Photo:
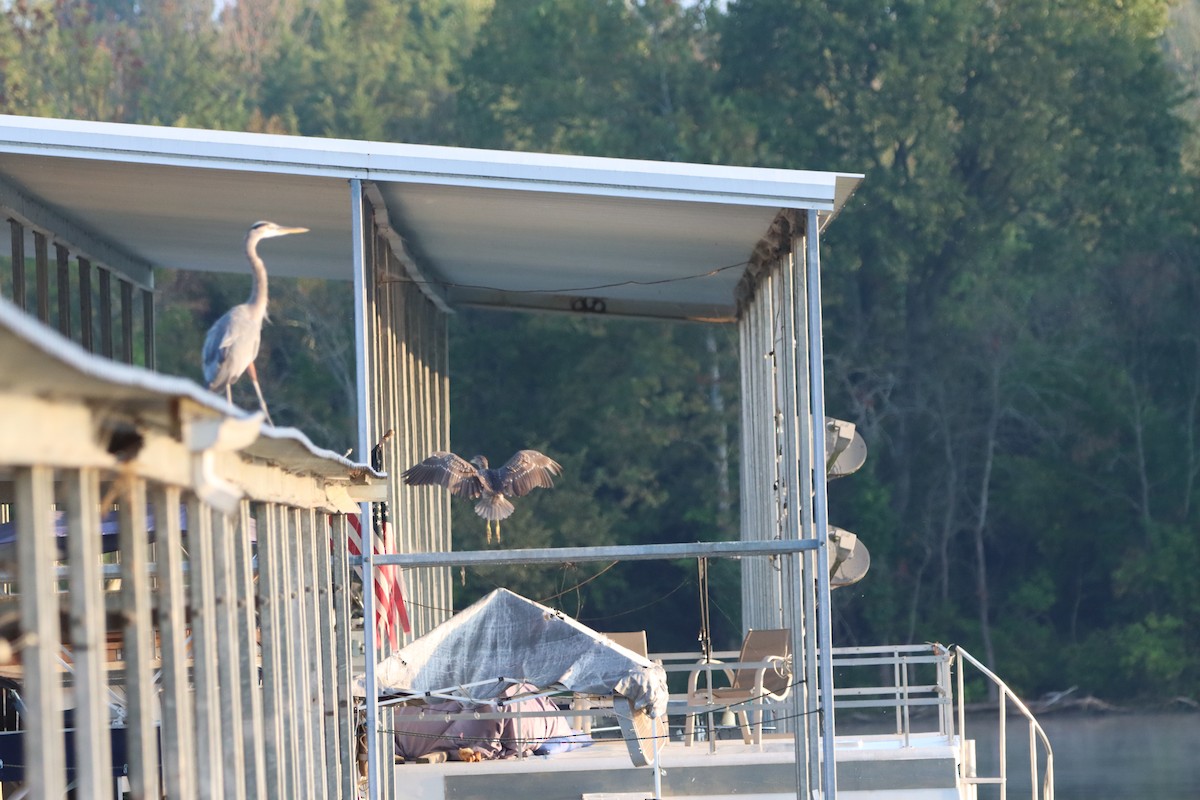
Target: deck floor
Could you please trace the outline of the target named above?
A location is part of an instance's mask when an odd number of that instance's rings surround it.
[[[437,764],[403,764],[396,767],[397,797],[419,800],[495,797],[571,797],[575,800],[631,800],[654,797],[654,772],[649,768],[633,768],[624,742],[617,740],[600,740],[588,747],[555,755],[468,763],[450,761]],[[746,745],[739,739],[718,741],[714,753],[707,742],[698,742],[689,747],[678,741],[669,742],[658,752],[663,778],[663,797],[686,796],[690,800],[710,800],[732,796],[718,783],[731,782],[739,799],[795,797],[771,783],[793,774],[794,747],[790,735],[767,737],[761,746]],[[952,774],[957,752],[945,738],[934,734],[912,734],[907,747],[898,736],[839,736],[836,743],[839,780],[854,784],[854,776],[880,766],[905,771],[905,761],[919,771],[931,764],[942,765],[944,774]],[[919,787],[894,781],[868,781],[861,786],[846,785],[847,796],[889,798],[914,797],[957,797],[947,793],[944,778],[931,794],[915,793]],[[762,776],[763,785],[755,786],[757,776]],[[712,794],[703,793],[711,782]]]

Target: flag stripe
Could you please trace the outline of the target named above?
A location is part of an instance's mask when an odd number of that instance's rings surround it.
[[[403,582],[398,568],[389,566],[375,568],[373,584],[376,601],[375,622],[379,642],[386,638],[393,650],[399,646],[399,631],[412,632],[403,597]],[[358,515],[348,515],[351,530],[347,545],[351,555],[360,555],[363,551],[361,525]],[[373,535],[372,547],[375,555],[390,552],[383,536]],[[362,566],[357,571],[362,578]]]

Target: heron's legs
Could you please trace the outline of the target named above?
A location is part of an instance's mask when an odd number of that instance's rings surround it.
[[[227,383],[226,386],[227,403],[232,406],[231,387],[232,383]]]
[[[255,365],[251,361],[247,370],[253,385],[262,410],[266,417],[268,424],[274,427],[274,424],[271,418],[257,378]]]

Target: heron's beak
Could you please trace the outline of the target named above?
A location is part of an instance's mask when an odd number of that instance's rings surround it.
[[[309,229],[305,227],[290,227],[288,228],[280,228],[276,235],[280,236],[284,235],[304,233],[309,231]]]

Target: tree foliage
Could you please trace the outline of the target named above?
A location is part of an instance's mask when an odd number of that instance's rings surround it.
[[[207,0],[161,2],[16,0],[0,11],[0,112],[672,160],[865,172],[866,181],[824,239],[829,412],[857,422],[872,451],[864,471],[831,487],[834,522],[857,532],[874,554],[866,580],[835,595],[838,642],[953,640],[978,650],[1023,692],[1080,685],[1099,693],[1200,694],[1200,429],[1200,342],[1194,112],[1178,78],[1195,72],[1197,2],[1070,0],[740,0],[728,3],[638,0],[240,0],[214,15]],[[503,533],[508,544],[533,546],[736,537],[736,336],[731,329],[463,311],[451,323],[455,449],[502,459],[520,446],[546,448],[568,468],[557,489],[523,498]],[[353,438],[348,322],[325,311],[348,303],[345,286],[277,280],[260,371],[290,391],[273,393],[276,414],[338,450]],[[674,565],[469,574],[463,599],[501,582],[562,606],[600,628],[619,629],[632,609],[657,608],[656,647],[685,647],[695,620],[694,564]],[[160,367],[196,377],[195,352],[208,322],[246,292],[244,279],[165,273],[159,282]],[[735,568],[716,575],[714,624],[727,640],[739,637]],[[466,504],[455,504],[456,532],[468,544],[480,526]]]

